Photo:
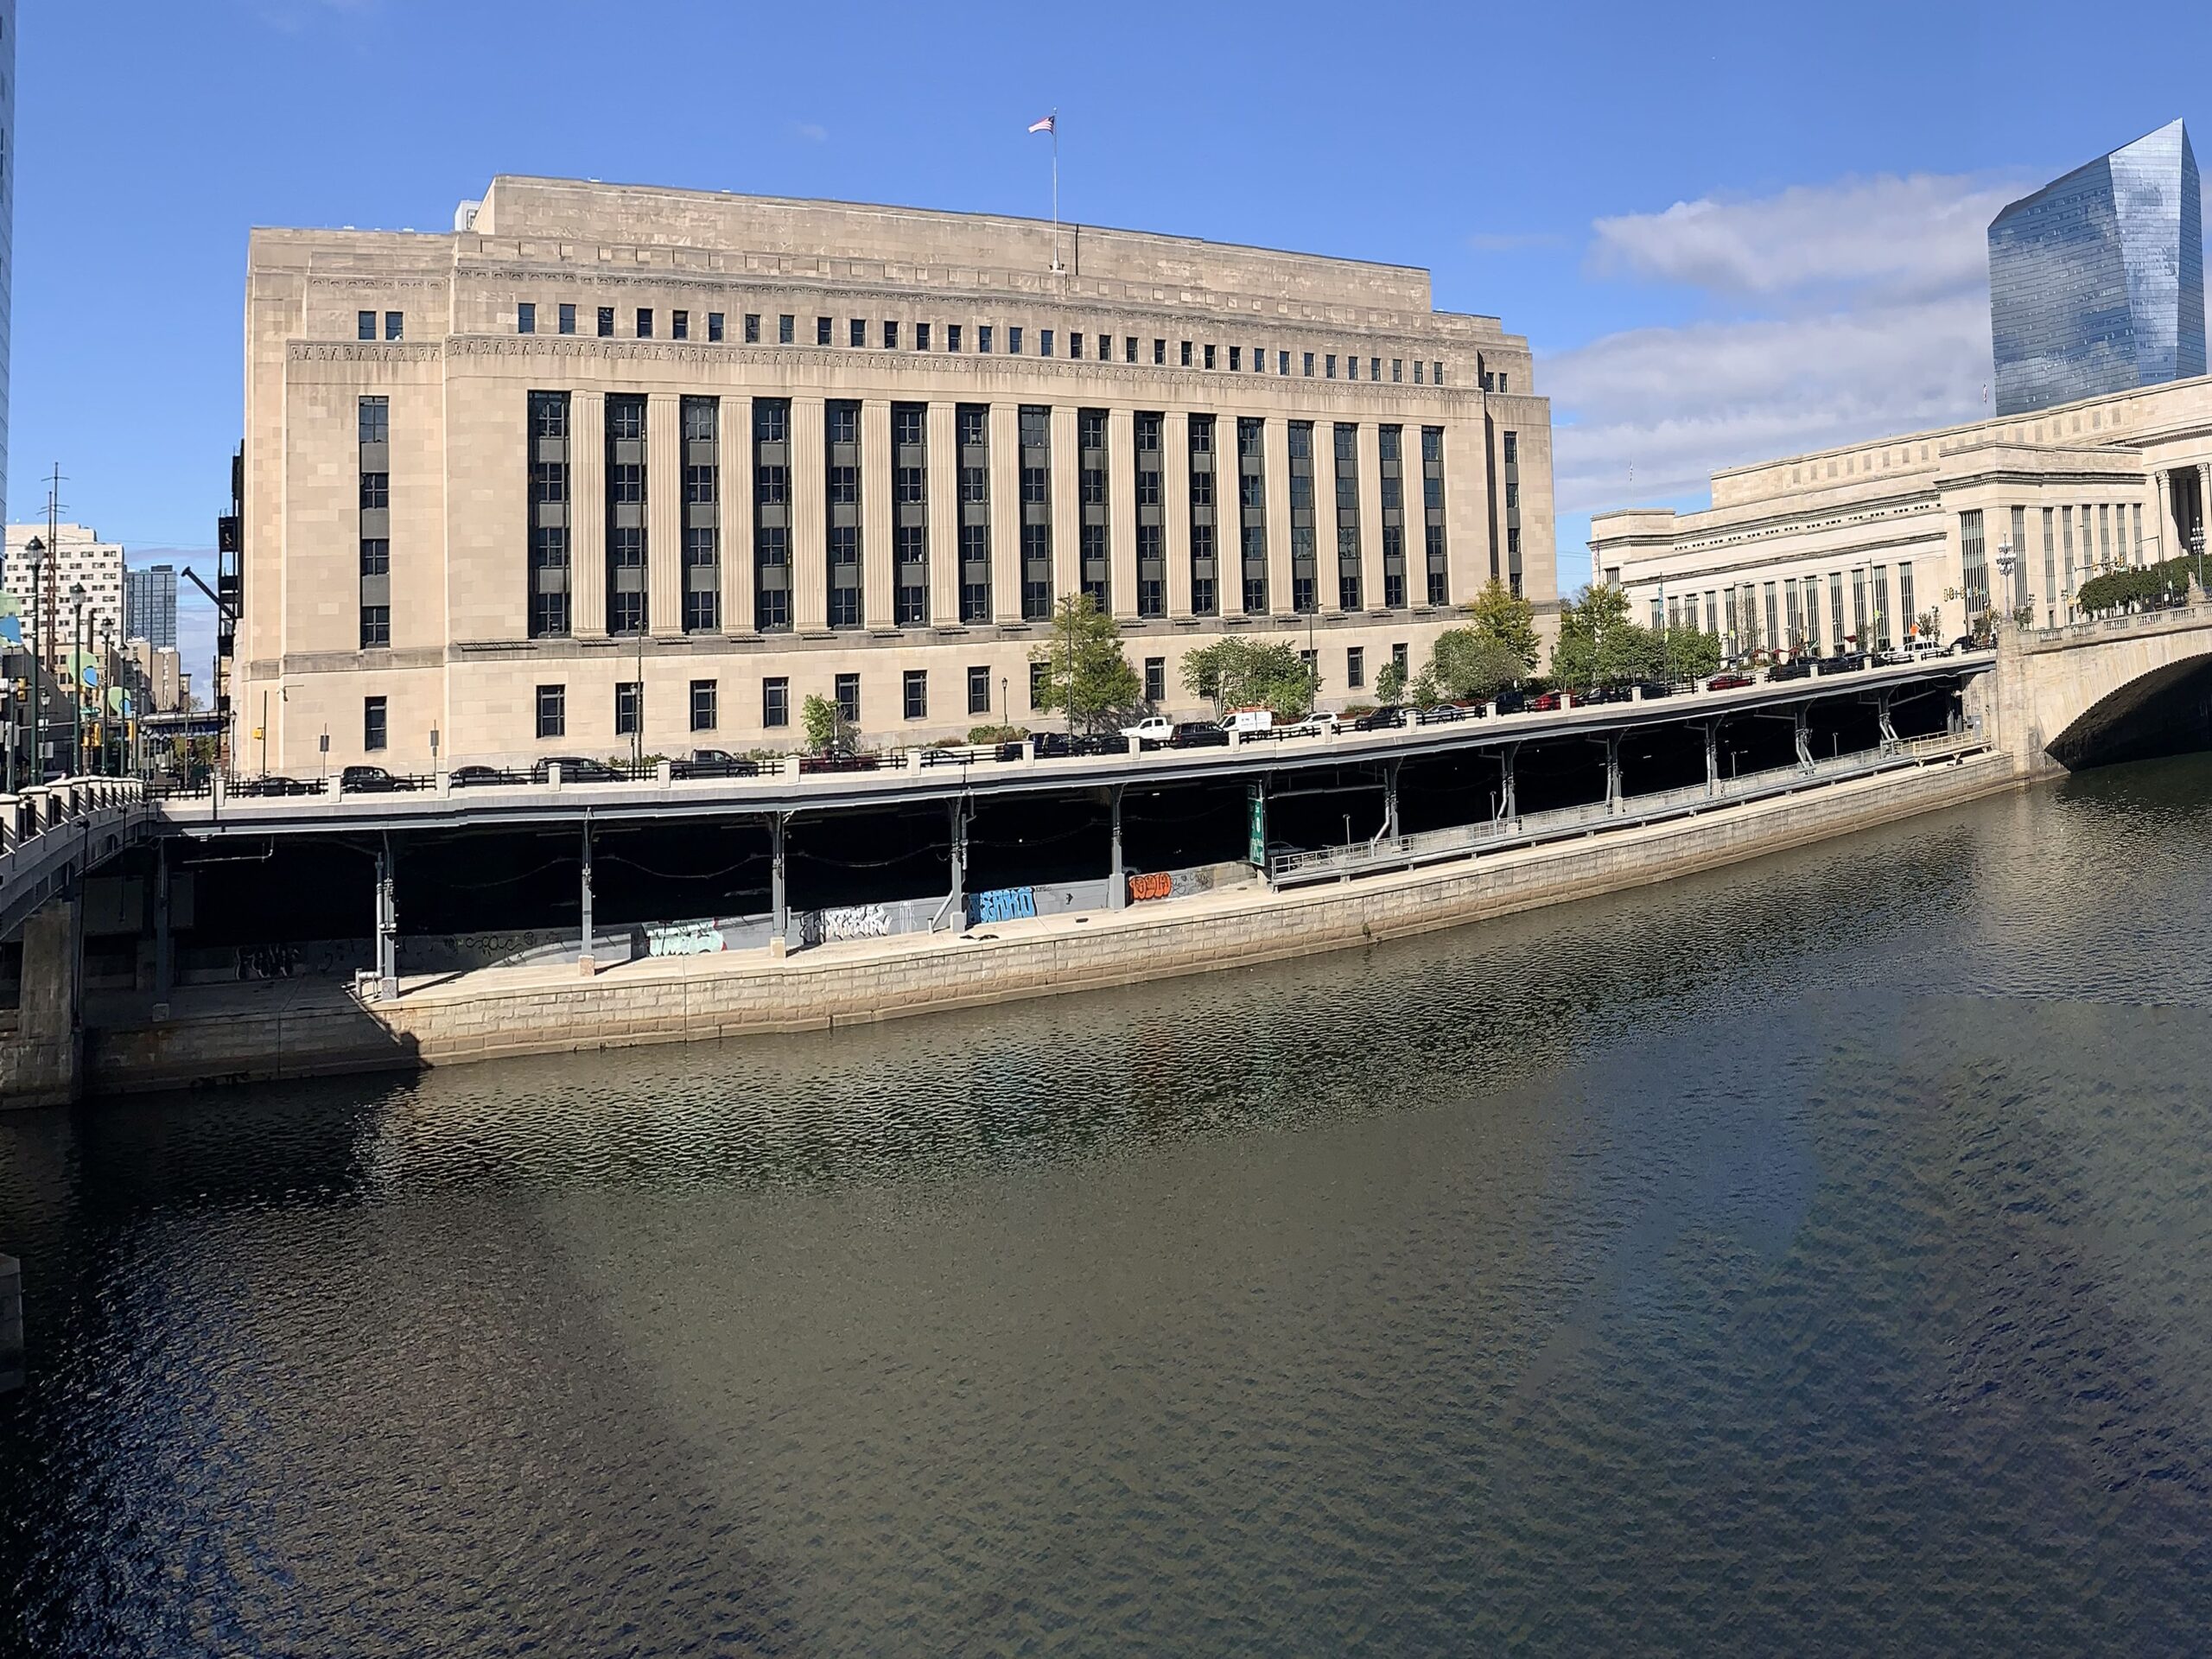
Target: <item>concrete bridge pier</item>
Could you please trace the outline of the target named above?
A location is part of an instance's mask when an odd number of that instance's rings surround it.
[[[1124,872],[1122,811],[1124,785],[1116,785],[1108,789],[1110,844],[1109,910],[1117,911],[1126,908],[1128,901],[1127,886]]]
[[[965,920],[965,885],[968,859],[968,829],[971,816],[964,798],[946,802],[950,828],[950,888],[946,908],[954,932],[963,931]],[[780,894],[780,855],[779,851],[777,891]],[[780,926],[774,930],[780,935]]]
[[[1504,745],[1498,753],[1501,767],[1500,815],[1503,821],[1509,825],[1517,823],[1518,817],[1516,778],[1516,766],[1519,742]]]
[[[1386,764],[1384,770],[1384,838],[1395,841],[1400,836],[1399,782],[1401,761],[1394,760]]]
[[[781,958],[786,954],[789,924],[787,880],[787,829],[789,815],[779,812],[769,816],[772,841],[771,922],[770,954],[772,958]]]
[[[592,853],[590,827],[588,817],[582,827],[580,872],[580,908],[581,927],[578,966],[579,975],[588,978],[596,971],[594,950],[594,894],[591,861]]]
[[[22,929],[22,995],[13,1039],[0,1041],[0,1105],[11,1108],[71,1103],[81,1090],[82,1039],[78,1019],[80,965],[79,906],[73,897],[49,903],[29,918]]]
[[[1618,815],[1622,810],[1623,795],[1619,757],[1619,734],[1609,732],[1602,740],[1605,753],[1606,788],[1605,805],[1609,813]]]
[[[1708,798],[1717,797],[1719,780],[1719,755],[1718,735],[1722,721],[1716,718],[1700,722],[1703,735],[1706,778],[1706,791]]]
[[[387,836],[377,856],[375,939],[378,1001],[395,1002],[399,995],[397,966],[397,943],[398,932],[396,903],[394,859]]]
[[[174,986],[174,942],[172,926],[172,891],[167,839],[156,842],[154,897],[154,944],[152,976],[156,1019],[166,1017],[167,1007]]]

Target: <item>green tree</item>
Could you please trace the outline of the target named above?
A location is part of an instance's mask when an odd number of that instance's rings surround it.
[[[1141,679],[1123,652],[1116,621],[1101,612],[1088,594],[1064,597],[1056,610],[1051,641],[1032,648],[1029,660],[1046,668],[1039,690],[1039,708],[1065,711],[1071,728],[1078,723],[1091,730],[1119,722],[1141,702]]]
[[[1705,678],[1720,671],[1725,654],[1719,636],[1697,628],[1679,626],[1665,630],[1662,642],[1661,675],[1670,679]]]
[[[1493,577],[1466,607],[1475,633],[1497,641],[1516,654],[1522,661],[1523,675],[1534,670],[1539,659],[1541,643],[1535,622],[1534,603],[1514,594],[1505,582]]]
[[[1394,704],[1401,701],[1405,695],[1408,681],[1407,671],[1394,658],[1376,675],[1375,688],[1377,696],[1384,704]]]
[[[1280,720],[1297,721],[1311,711],[1318,686],[1314,675],[1295,648],[1289,645],[1230,638],[1184,656],[1181,670],[1182,683],[1192,695],[1210,699],[1218,714],[1230,708],[1265,706]]]
[[[1478,626],[1448,629],[1438,637],[1417,687],[1424,702],[1486,702],[1527,677],[1529,664],[1516,649],[1503,639]]]
[[[836,702],[817,696],[810,696],[803,700],[801,715],[809,749],[816,754],[825,755],[851,753],[855,746],[856,731],[852,722],[847,720]]]
[[[1553,648],[1552,678],[1561,689],[1576,692],[1590,690],[1600,683],[1602,673],[1619,654],[1613,636],[1629,626],[1627,598],[1622,589],[1606,585],[1588,586],[1561,605],[1560,632]]]

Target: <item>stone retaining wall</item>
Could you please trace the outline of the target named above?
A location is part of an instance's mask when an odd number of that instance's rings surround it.
[[[1259,887],[1096,914],[1082,927],[1014,925],[987,938],[921,936],[824,949],[781,959],[722,955],[640,964],[593,980],[500,984],[489,980],[416,992],[389,1008],[353,1006],[174,1020],[138,1031],[99,1033],[86,1058],[92,1089],[107,1092],[467,1061],[481,1058],[825,1027],[1148,980],[1353,946],[1638,886],[1851,832],[2016,786],[2012,759],[1986,753],[1961,762],[1834,785],[1794,797],[1439,867],[1278,894]]]

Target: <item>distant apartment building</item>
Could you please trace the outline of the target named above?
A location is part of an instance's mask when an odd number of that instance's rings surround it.
[[[152,645],[174,649],[176,644],[177,575],[173,565],[157,564],[140,569],[126,569],[124,576],[124,638],[146,640]]]
[[[99,650],[104,639],[119,646],[124,638],[124,550],[121,544],[102,541],[90,526],[64,523],[56,528],[49,548],[48,524],[41,522],[10,524],[5,529],[5,581],[22,603],[27,645],[54,660],[43,641],[49,622],[53,627],[52,652],[68,650],[76,638],[78,606],[72,594],[82,588],[83,638],[88,652]],[[42,554],[35,575],[27,550],[34,538],[42,545]]]
[[[1592,580],[1624,588],[1637,620],[1691,624],[1721,635],[1729,652],[1822,654],[1955,639],[1984,611],[2026,615],[2038,626],[2069,621],[2081,583],[2103,572],[2194,553],[2202,547],[2212,493],[2212,378],[2199,378],[2036,411],[1758,463],[1713,474],[1711,508],[1693,512],[1638,507],[1596,514],[1591,525]]]
[[[1425,270],[1004,217],[503,176],[443,234],[257,230],[250,248],[237,705],[280,770],[356,760],[426,765],[433,730],[447,761],[798,745],[803,700],[835,701],[871,742],[938,741],[984,722],[1046,723],[1030,660],[1059,601],[1082,594],[1117,620],[1147,700],[1173,714],[1196,710],[1178,672],[1186,653],[1224,637],[1279,641],[1313,652],[1325,701],[1357,700],[1395,657],[1415,658],[1493,577],[1555,613],[1549,406],[1534,393],[1528,344],[1490,317],[1435,311]]]
[[[178,711],[182,706],[186,682],[178,652],[172,647],[156,646],[143,636],[133,636],[124,648],[123,683],[138,697],[136,712],[168,714]]]
[[[2060,178],[2003,210],[1987,229],[1997,411],[2000,418],[2202,375],[2208,370],[2200,180],[2184,124],[2177,120]]]

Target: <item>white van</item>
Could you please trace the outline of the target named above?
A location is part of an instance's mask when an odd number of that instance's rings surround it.
[[[1265,707],[1236,709],[1229,711],[1220,724],[1220,728],[1236,738],[1249,733],[1266,732],[1272,729],[1274,722],[1272,710]]]

